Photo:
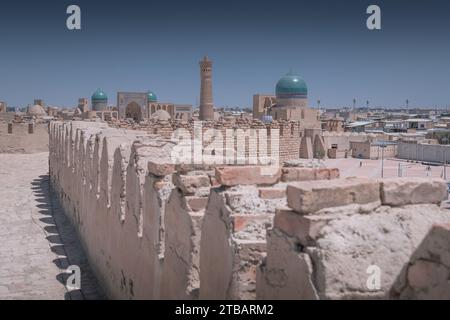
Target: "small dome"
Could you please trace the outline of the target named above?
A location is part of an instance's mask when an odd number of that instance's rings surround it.
[[[295,97],[302,98],[302,97],[306,98],[308,92],[306,82],[298,75],[294,73],[290,72],[283,77],[279,80],[276,86],[276,95],[278,96]]]
[[[45,110],[42,106],[38,105],[32,105],[34,106],[30,106],[27,108],[27,112],[28,114],[37,115],[45,115],[47,114]]]
[[[171,117],[169,113],[166,111],[161,109],[159,110],[158,110],[151,115],[151,118],[155,120],[167,121],[171,119]]]
[[[96,89],[98,90],[91,96],[92,101],[107,101],[108,99],[107,95],[100,89]]]
[[[157,97],[154,92],[149,91],[148,94],[148,102],[157,102]]]

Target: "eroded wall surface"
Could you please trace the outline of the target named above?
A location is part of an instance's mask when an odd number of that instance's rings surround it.
[[[338,169],[313,167],[302,161],[289,161],[280,167],[173,164],[170,155],[176,144],[168,138],[142,131],[113,128],[101,123],[75,122],[51,122],[50,127],[50,173],[52,186],[56,191],[62,206],[79,233],[93,269],[109,297],[116,299],[282,299],[414,298],[436,296],[448,287],[436,283],[448,273],[448,258],[445,249],[449,229],[436,229],[435,224],[443,226],[450,221],[450,213],[439,206],[448,197],[445,182],[438,179],[400,179],[370,180],[362,178],[340,179]],[[381,275],[379,287],[368,285],[370,265],[378,267]],[[438,278],[433,278],[429,270],[438,270]]]

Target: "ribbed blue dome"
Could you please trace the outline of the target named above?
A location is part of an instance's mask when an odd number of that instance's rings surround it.
[[[148,94],[148,102],[157,102],[157,97],[154,92],[149,91]]]
[[[306,97],[308,91],[306,83],[300,76],[294,73],[290,72],[283,77],[279,80],[276,86],[276,96],[291,96]]]
[[[92,95],[91,99],[94,101],[107,101],[108,99],[107,95],[100,89],[96,89],[98,90]]]

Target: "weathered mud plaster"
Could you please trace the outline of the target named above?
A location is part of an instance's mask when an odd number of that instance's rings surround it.
[[[390,288],[397,282],[402,283],[402,279],[396,280],[402,270],[409,262],[413,253],[420,245],[434,223],[442,223],[450,221],[450,213],[441,209],[437,203],[446,199],[448,194],[440,192],[445,186],[444,180],[434,179],[406,179],[380,182],[361,179],[331,180],[326,185],[322,182],[300,184],[295,183],[288,187],[288,202],[295,210],[283,209],[277,211],[273,229],[268,232],[267,249],[267,257],[258,270],[257,291],[257,298],[266,299],[341,299],[388,298]],[[421,196],[418,200],[402,200],[394,195],[401,195],[406,185],[409,190],[429,190],[431,194]],[[377,266],[380,271],[380,288],[368,286],[370,266]],[[386,195],[389,190],[393,195],[389,202],[397,205],[392,207],[381,203],[388,197],[380,198],[380,194]],[[327,200],[318,204],[311,200],[326,196]],[[365,194],[368,190],[373,190],[372,195]]]
[[[102,123],[76,122],[52,122],[49,127],[50,154],[49,159],[50,179],[65,212],[76,227],[93,269],[109,297],[117,299],[288,299],[441,298],[448,297],[448,252],[450,211],[440,209],[440,202],[447,198],[446,183],[439,179],[395,179],[371,180],[360,178],[340,179],[337,169],[308,167],[303,161],[291,161],[281,168],[250,166],[219,167],[183,164],[174,166],[169,158],[175,143],[160,136],[141,131],[110,128]],[[375,266],[380,270],[380,287],[368,286],[369,268]]]
[[[286,204],[286,198],[268,197],[261,198],[257,185],[248,185],[252,181],[266,185],[271,182],[276,190],[281,173],[280,169],[272,176],[260,176],[262,168],[254,167],[232,167],[216,169],[215,177],[219,183],[226,183],[227,187],[212,188],[205,214],[201,234],[200,257],[200,299],[254,299],[256,295],[256,270],[266,251],[266,245],[265,236],[267,227],[271,226],[276,208]]]
[[[63,123],[53,122],[50,126],[51,151],[49,160],[52,185],[58,192],[63,208],[77,229],[92,266],[109,297],[122,299],[139,298],[159,299],[160,291],[159,286],[164,244],[162,238],[164,206],[173,187],[171,173],[167,171],[167,156],[173,143],[156,136],[143,132],[108,128],[103,124],[79,122]]]
[[[415,251],[410,260],[404,267],[391,289],[389,298],[394,299],[450,299],[450,286],[449,282],[450,272],[450,224],[442,224],[434,225]]]
[[[172,192],[166,207],[165,218],[165,255],[162,275],[161,296],[162,299],[198,299],[200,286],[200,243],[202,222],[211,184],[210,177],[205,171],[194,171],[189,173],[176,174],[172,177],[176,187]]]

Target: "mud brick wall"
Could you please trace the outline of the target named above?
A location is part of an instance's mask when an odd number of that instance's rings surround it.
[[[249,145],[249,137],[238,138],[239,131],[249,133],[251,129],[264,130],[264,135],[255,137],[258,146],[262,144],[262,139],[266,140],[263,144],[267,146],[267,152],[270,157],[272,146],[272,141],[276,141],[277,145],[273,147],[278,151],[280,162],[293,159],[298,159],[300,152],[300,144],[301,132],[299,122],[281,121],[276,121],[270,124],[265,124],[259,120],[237,119],[234,121],[208,121],[202,122],[202,128],[203,136],[206,136],[207,131],[214,129],[223,137],[223,150],[228,149],[225,140],[227,130],[232,130],[235,136],[234,149],[237,150],[238,146],[245,146],[245,156],[256,158],[260,156],[260,150],[257,146],[255,153]],[[194,121],[180,121],[176,120],[170,121],[166,121],[152,120],[138,124],[124,120],[110,123],[112,127],[144,131],[149,133],[156,134],[168,139],[172,138],[174,133],[178,129],[184,129],[194,137]],[[212,142],[208,139],[204,139],[203,146],[205,147]],[[248,162],[245,164],[259,164],[256,162]],[[278,133],[274,132],[278,129]]]
[[[448,271],[448,226],[450,213],[439,206],[448,197],[444,180],[411,178],[376,180],[360,178],[340,179],[336,168],[312,168],[297,160],[288,162],[283,166],[215,166],[186,164],[173,164],[170,154],[177,143],[153,132],[111,127],[103,123],[75,121],[71,122],[51,122],[50,127],[50,179],[65,212],[78,231],[92,267],[109,297],[118,299],[309,299],[387,298],[396,299],[439,296],[446,289],[445,278]],[[367,287],[367,267],[377,265],[381,271],[381,286],[374,290]]]
[[[278,209],[275,216],[274,225],[267,235],[267,256],[258,269],[257,286],[257,299],[323,299],[416,298],[420,297],[418,286],[432,287],[433,280],[426,267],[424,268],[417,256],[426,255],[423,250],[413,253],[421,247],[429,247],[434,245],[424,242],[435,223],[450,222],[450,211],[439,208],[439,204],[448,198],[445,181],[438,179],[417,179],[411,178],[378,180],[362,178],[339,179],[339,180],[296,183],[289,184],[287,188],[287,207]],[[374,269],[379,273],[379,287],[376,281],[371,286],[370,274]],[[446,285],[435,285],[436,291]]]

